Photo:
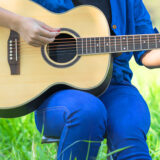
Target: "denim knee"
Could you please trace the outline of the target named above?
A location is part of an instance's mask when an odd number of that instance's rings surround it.
[[[59,137],[60,137],[62,131],[65,124],[65,118],[69,111],[65,106],[57,106],[49,107],[45,106],[45,108],[37,110],[35,113],[35,120],[36,126],[39,132],[46,136],[53,136],[58,138]]]
[[[73,127],[77,125],[79,125],[80,133],[85,132],[90,132],[88,133],[97,132],[102,132],[101,134],[105,132],[107,124],[107,112],[105,107],[103,103],[96,97],[86,92],[75,90],[69,89],[71,90],[63,90],[56,93],[51,96],[42,104],[38,110],[44,110],[45,112],[46,120],[47,118],[49,122],[44,123],[46,124],[46,125],[52,121],[53,123],[57,123],[57,119],[59,120],[58,124],[61,124],[61,126]],[[58,106],[65,107],[65,113],[57,115],[59,113],[54,111],[56,113],[47,112],[47,110],[51,109],[58,108]],[[43,117],[42,113],[39,117]],[[57,118],[55,120],[55,117],[59,117]],[[49,116],[49,118],[46,117]],[[53,127],[52,130],[54,130]],[[51,115],[53,114],[54,116]]]
[[[88,123],[88,124],[92,125],[92,127],[96,129],[95,126],[97,124],[103,125],[105,128],[107,124],[107,111],[104,105],[98,98],[93,95],[89,93],[77,90],[73,90],[71,89],[69,90],[60,91],[57,95],[57,97],[55,97],[59,103],[63,105],[66,106],[69,111],[70,114],[67,117],[67,122],[68,128],[70,125],[74,125],[76,123],[86,124],[87,121]],[[63,102],[61,102],[62,100],[62,96],[63,98]],[[70,123],[71,122],[73,123]]]

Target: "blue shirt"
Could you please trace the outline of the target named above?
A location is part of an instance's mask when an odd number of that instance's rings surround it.
[[[152,23],[150,17],[150,16],[144,5],[142,0],[110,0],[112,16],[111,29],[113,30],[116,35],[121,35],[140,34],[144,34],[155,33],[154,28],[153,30]],[[130,83],[132,78],[133,74],[129,66],[129,62],[132,56],[133,55],[136,61],[139,65],[142,65],[141,58],[141,56],[147,51],[140,51],[138,52],[131,52],[123,53],[121,56],[114,58],[113,66],[113,70],[112,83],[125,83],[126,81]],[[57,13],[61,13],[71,9],[75,7],[74,6],[72,2],[72,0],[32,0],[40,4],[49,10]],[[116,27],[112,27],[115,26],[116,24]]]

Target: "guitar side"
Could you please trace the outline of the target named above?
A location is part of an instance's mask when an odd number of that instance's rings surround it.
[[[9,36],[10,32],[7,28],[0,27],[0,50],[1,54],[0,63],[1,67],[0,68],[0,116],[3,117],[15,117],[24,115],[33,111],[49,96],[59,89],[69,88],[73,88],[82,90],[90,92],[96,95],[101,94],[107,87],[109,83],[111,75],[112,70],[111,55],[109,54],[104,55],[84,56],[80,57],[75,63],[71,63],[70,61],[65,63],[66,67],[56,67],[48,63],[45,59],[42,54],[42,48],[37,48],[27,45],[21,38],[20,49],[20,75],[11,75],[9,65],[7,59],[8,59],[7,54],[8,50],[7,43]],[[109,29],[108,24],[103,14],[98,10],[94,7],[88,6],[82,6],[71,10],[63,14],[56,14],[49,11],[30,1],[26,0],[5,0],[7,1],[0,0],[0,6],[21,15],[34,18],[44,22],[48,25],[57,28],[59,27],[63,29],[63,34],[73,34],[69,32],[70,30],[74,32],[80,37],[84,37],[109,36]],[[76,38],[76,35],[71,35]],[[25,11],[30,11],[28,13]],[[16,7],[18,4],[18,8]],[[75,57],[75,59],[79,56]]]

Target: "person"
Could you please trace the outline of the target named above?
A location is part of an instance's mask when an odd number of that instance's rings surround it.
[[[124,147],[128,147],[128,148],[113,155],[113,160],[151,160],[148,147],[146,141],[146,136],[150,126],[150,115],[148,107],[146,103],[136,87],[132,85],[131,80],[133,74],[129,66],[129,61],[133,55],[136,61],[139,65],[143,65],[149,68],[156,68],[160,66],[160,49],[156,50],[124,53],[118,57],[114,57],[113,68],[113,73],[111,82],[107,90],[99,98],[89,93],[82,91],[72,89],[62,90],[55,93],[45,100],[41,106],[35,111],[35,120],[37,127],[40,132],[44,131],[43,135],[50,137],[56,137],[60,138],[57,156],[58,160],[65,159],[65,160],[77,158],[77,160],[82,160],[86,159],[91,160],[96,159],[101,142],[106,136],[108,146],[111,151]],[[157,32],[153,28],[149,14],[144,5],[142,0],[103,0],[99,1],[93,0],[79,0],[75,1],[67,0],[48,0],[44,1],[38,0],[32,0],[41,5],[49,10],[57,13],[61,13],[83,4],[89,4],[94,5],[101,9],[109,22],[112,35],[146,34]],[[31,18],[24,17],[0,8],[0,25],[17,31],[27,43],[36,47],[52,42],[59,33],[60,29],[58,28],[53,28],[44,23]]]

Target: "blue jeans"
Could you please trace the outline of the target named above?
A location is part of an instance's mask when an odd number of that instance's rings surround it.
[[[106,136],[108,146],[111,151],[124,147],[128,146],[130,147],[114,155],[114,160],[151,160],[149,153],[148,147],[146,143],[146,135],[149,129],[150,125],[150,114],[147,106],[144,100],[138,91],[133,85],[129,84],[111,84],[107,90],[103,95],[98,98],[91,94],[81,91],[71,89],[65,90],[60,91],[52,95],[39,107],[35,113],[35,121],[38,129],[41,133],[44,128],[44,136],[52,136],[60,138],[57,156],[59,160],[69,160],[71,155],[71,160],[72,160],[77,156],[77,160],[95,160],[101,143]],[[89,144],[88,141],[92,141]]]

